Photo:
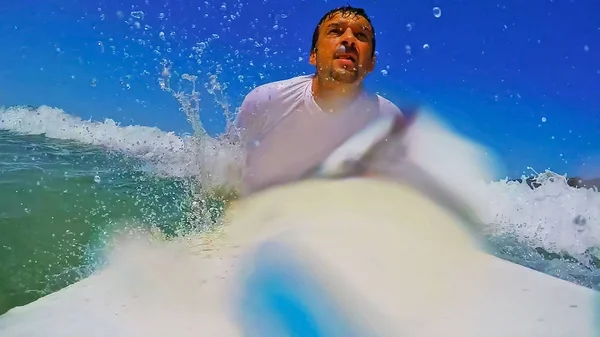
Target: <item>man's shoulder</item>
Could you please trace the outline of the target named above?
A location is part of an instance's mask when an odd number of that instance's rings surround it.
[[[393,103],[389,100],[378,94],[375,95],[378,101],[379,107],[380,112],[384,114],[390,114],[403,115],[402,111]]]
[[[245,97],[256,102],[261,101],[278,99],[278,97],[285,96],[292,92],[302,91],[302,93],[311,80],[311,75],[302,75],[286,79],[272,82],[260,85],[255,88]]]

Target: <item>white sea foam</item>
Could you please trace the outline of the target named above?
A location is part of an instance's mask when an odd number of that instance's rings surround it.
[[[526,182],[515,182],[499,181],[488,184],[485,189],[491,216],[486,221],[492,225],[491,230],[494,235],[505,234],[515,235],[522,242],[532,247],[539,247],[554,253],[560,253],[567,252],[576,257],[581,257],[589,251],[600,247],[600,195],[595,188],[574,188],[567,185],[566,177],[550,172],[546,172],[536,177],[541,185],[535,189],[531,189]]]
[[[233,150],[221,145],[215,138],[205,137],[201,139],[187,135],[177,135],[172,132],[165,132],[155,127],[139,126],[135,125],[127,126],[120,125],[110,118],[101,122],[82,119],[68,114],[61,109],[45,106],[36,109],[16,106],[18,107],[0,108],[0,130],[7,130],[22,134],[35,135],[42,134],[50,138],[76,141],[84,144],[95,145],[110,150],[116,151],[145,160],[158,174],[176,177],[198,176],[209,177],[213,179],[208,183],[217,184],[223,183],[224,173],[234,154]]]

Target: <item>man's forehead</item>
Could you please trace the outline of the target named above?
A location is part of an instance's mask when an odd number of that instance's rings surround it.
[[[372,30],[369,22],[363,16],[350,13],[346,13],[338,12],[326,20],[323,24],[324,27],[336,26],[360,25],[362,29],[368,30]]]

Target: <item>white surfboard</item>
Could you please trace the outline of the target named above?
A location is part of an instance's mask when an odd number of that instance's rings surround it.
[[[584,337],[597,335],[594,325],[597,292],[482,253],[457,217],[408,186],[367,179],[350,179],[337,181],[310,181],[268,190],[238,204],[230,211],[227,224],[221,232],[170,243],[133,239],[120,244],[107,268],[95,275],[0,317],[0,337],[146,336],[412,336],[544,337],[555,336]],[[292,329],[313,329],[305,334],[288,332]]]

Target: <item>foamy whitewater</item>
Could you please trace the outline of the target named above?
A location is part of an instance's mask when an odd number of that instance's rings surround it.
[[[111,119],[107,119],[102,122],[86,120],[68,114],[62,109],[44,106],[34,109],[27,107],[18,107],[0,108],[0,129],[28,135],[43,135],[52,139],[72,140],[84,144],[100,146],[112,151],[118,151],[124,154],[144,160],[155,173],[166,176],[176,177],[203,176],[214,178],[224,177],[224,172],[235,156],[235,150],[208,136],[200,137],[189,135],[179,136],[171,132],[165,132],[155,127],[137,126],[121,126]],[[223,180],[209,182],[213,184],[225,184]]]
[[[507,181],[473,182],[470,194],[474,194],[481,214],[488,225],[487,232],[495,237],[510,236],[531,248],[541,248],[550,253],[567,254],[588,266],[591,255],[600,245],[600,193],[593,189],[568,187],[565,177],[549,171],[538,175],[539,188],[532,189],[524,182]],[[212,138],[204,137],[200,148],[193,136],[181,136],[152,127],[140,126],[122,126],[109,119],[102,122],[87,121],[71,115],[58,108],[43,106],[36,109],[24,107],[0,108],[0,129],[28,135],[44,135],[50,138],[73,140],[81,143],[101,146],[109,150],[144,159],[152,170],[161,175],[177,177],[200,175],[214,177],[210,184],[222,184],[223,172],[233,159],[234,152]],[[445,176],[450,186],[458,184],[466,185],[469,178],[478,175],[472,173],[473,168],[458,163],[452,168],[437,168],[437,175]],[[420,145],[420,149],[428,148],[427,152],[434,155],[428,160],[435,161],[435,154],[443,150],[436,150],[435,142],[441,140],[440,136],[432,136],[426,145]],[[460,169],[469,174],[459,174]],[[435,134],[439,134],[441,130],[435,129]]]

